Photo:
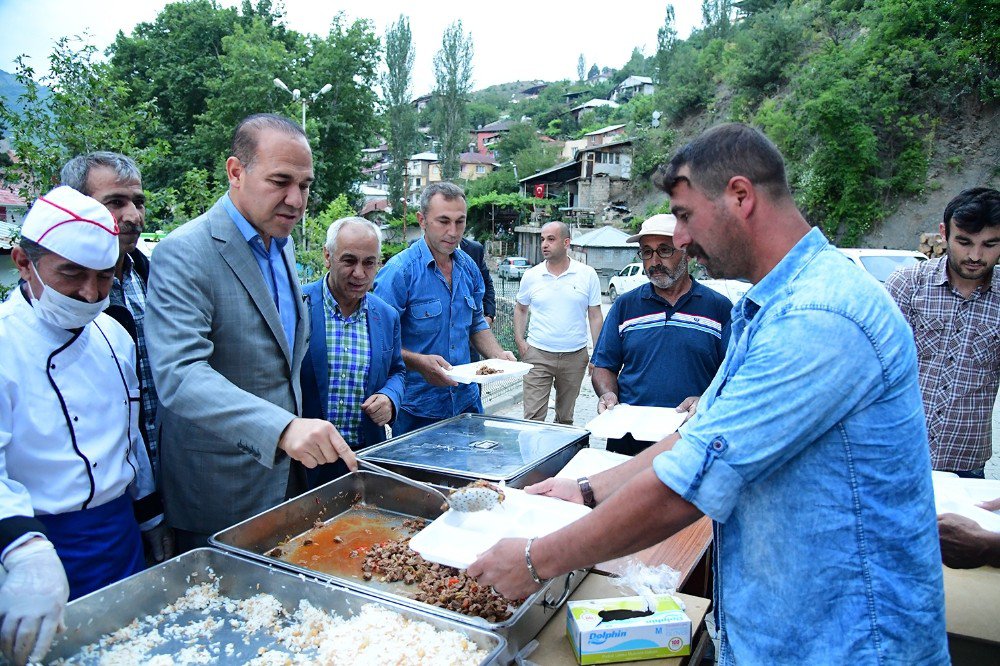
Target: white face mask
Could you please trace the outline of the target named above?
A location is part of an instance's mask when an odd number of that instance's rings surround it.
[[[110,294],[101,301],[94,303],[89,303],[69,297],[44,284],[34,265],[31,264],[37,279],[42,284],[43,290],[40,296],[35,296],[32,290],[34,310],[39,319],[59,328],[67,330],[81,328],[92,322],[110,304]]]

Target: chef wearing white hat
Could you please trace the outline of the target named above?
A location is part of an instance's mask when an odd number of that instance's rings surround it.
[[[165,529],[138,423],[139,392],[133,342],[122,326],[100,311],[106,308],[119,250],[117,224],[104,205],[68,187],[60,187],[39,198],[24,219],[21,242],[11,255],[24,282],[0,307],[0,465],[0,560],[7,574],[0,589],[0,651],[15,664],[40,660],[48,649],[70,595],[75,598],[143,569],[144,563],[140,526],[151,533]]]

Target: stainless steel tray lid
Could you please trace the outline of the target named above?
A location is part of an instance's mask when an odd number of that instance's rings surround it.
[[[587,430],[556,424],[499,418],[475,414],[463,414],[389,440],[383,444],[365,449],[360,455],[375,461],[498,481],[513,478],[561,450],[574,444],[587,435]]]

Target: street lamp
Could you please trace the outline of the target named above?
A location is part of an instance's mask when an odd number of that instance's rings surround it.
[[[306,131],[306,109],[309,104],[314,102],[322,95],[330,91],[333,86],[329,83],[325,85],[318,91],[309,96],[302,95],[299,89],[290,90],[284,82],[279,78],[275,78],[273,82],[277,88],[281,89],[290,94],[294,102],[300,102],[302,110],[302,117],[301,124],[304,134]],[[304,205],[302,218],[303,250],[307,249],[306,244],[306,208]]]

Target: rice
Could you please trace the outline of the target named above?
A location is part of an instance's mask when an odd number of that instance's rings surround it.
[[[427,622],[411,619],[375,603],[364,604],[355,616],[345,619],[315,607],[303,599],[294,613],[289,613],[274,596],[261,593],[245,599],[232,599],[218,593],[218,580],[190,587],[184,595],[158,613],[135,621],[83,648],[71,658],[54,662],[58,664],[100,664],[104,666],[143,664],[154,666],[169,664],[210,664],[232,662],[237,648],[229,638],[234,634],[245,646],[265,644],[249,657],[244,649],[244,662],[258,666],[283,666],[289,664],[350,664],[359,666],[388,664],[442,666],[480,664],[488,654],[458,631],[438,629]],[[223,630],[229,633],[221,638],[215,634]]]

